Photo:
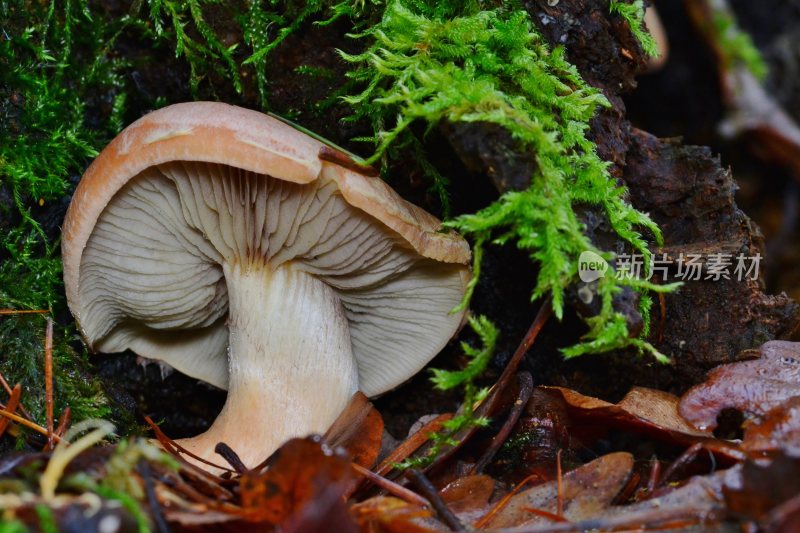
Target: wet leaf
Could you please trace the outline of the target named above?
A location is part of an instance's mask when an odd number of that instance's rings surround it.
[[[676,530],[693,526],[710,526],[718,524],[727,515],[723,498],[723,485],[730,480],[734,481],[740,478],[741,468],[737,466],[729,469],[702,476],[695,476],[679,487],[670,486],[662,488],[647,500],[622,506],[610,506],[591,519],[593,529],[613,531],[622,530]],[[707,529],[691,529],[691,531],[704,531]]]
[[[276,525],[285,522],[298,513],[313,514],[318,512],[324,514],[325,509],[308,509],[313,506],[326,506],[326,499],[332,497],[328,491],[333,487],[338,491],[337,497],[341,498],[348,489],[352,481],[352,474],[349,457],[340,449],[333,449],[322,443],[321,437],[309,437],[305,439],[293,439],[284,444],[273,456],[271,464],[266,471],[251,471],[242,475],[239,483],[242,513],[248,520]],[[350,524],[328,524],[332,529],[347,530]]]
[[[755,461],[746,461],[742,467],[741,476],[727,479],[723,490],[727,504],[730,510],[751,519],[759,519],[772,509],[787,501],[800,495],[800,459],[781,454],[765,465],[760,464]]]
[[[564,475],[562,482],[563,504],[563,518],[570,521],[576,521],[592,517],[610,505],[614,498],[624,486],[633,469],[633,455],[623,452],[618,452],[601,457]],[[557,513],[558,481],[550,481],[519,493],[511,498],[505,506],[485,525],[489,528],[499,528],[551,523],[553,519],[545,515],[553,515]]]
[[[800,395],[800,344],[783,341],[771,341],[762,345],[760,349],[753,351],[754,355],[761,355],[758,359],[723,365],[712,370],[704,383],[697,385],[688,391],[680,400],[679,411],[684,418],[699,428],[712,429],[716,427],[718,414],[724,409],[729,408],[737,409],[751,416],[761,416],[791,397]]]
[[[366,468],[370,468],[375,465],[380,452],[384,425],[382,417],[365,395],[359,391],[352,398],[349,404],[333,424],[324,437],[328,444],[335,447],[340,446],[346,449],[352,457],[352,461]]]
[[[432,512],[428,509],[413,505],[396,498],[379,496],[351,506],[350,512],[362,532],[373,533],[431,533],[437,530],[426,527],[421,521],[432,516]]]
[[[486,475],[473,475],[460,478],[451,482],[440,491],[441,498],[455,515],[464,522],[473,523],[485,513],[489,505],[489,500],[495,490],[495,480]]]
[[[782,450],[793,456],[800,456],[800,396],[790,399],[767,412],[760,422],[754,422],[746,425],[742,448],[751,452],[767,453]]]
[[[621,424],[632,429],[638,428],[680,440],[686,440],[679,437],[713,437],[710,432],[699,430],[687,423],[678,413],[678,397],[663,391],[635,386],[618,404],[613,404],[600,399],[583,395],[575,391],[560,387],[541,387],[546,391],[551,391],[561,396],[569,408],[571,415],[601,417]]]

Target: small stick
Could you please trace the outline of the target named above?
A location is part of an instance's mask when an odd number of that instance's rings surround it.
[[[680,468],[684,467],[693,461],[703,447],[702,443],[697,442],[685,450],[665,471],[660,481],[659,485],[664,483]]]
[[[64,434],[68,427],[71,421],[71,409],[68,405],[62,412],[59,418],[59,424],[55,431],[55,435],[60,437]]]
[[[652,494],[658,485],[659,485],[661,469],[660,462],[654,454],[651,462],[651,466],[650,475],[646,489],[648,494]]]
[[[351,463],[351,466],[354,471],[377,486],[391,494],[409,503],[426,507],[431,507],[431,503],[427,500],[407,488],[381,476],[355,463]]]
[[[0,316],[15,315],[41,314],[48,314],[50,310],[43,309],[45,310],[26,310],[4,309],[0,309]]]
[[[46,421],[48,436],[48,441],[46,450],[52,450],[53,446],[54,424],[53,387],[53,320],[48,316],[47,321],[44,352],[45,376],[46,410]]]
[[[19,405],[19,401],[21,394],[21,385],[17,384],[14,388],[12,393],[9,398],[7,406],[3,406],[0,403],[0,407],[8,412],[14,413]],[[4,433],[11,422],[9,419],[2,419],[0,422],[0,437]]]
[[[143,482],[147,499],[153,519],[155,523],[158,533],[170,533],[170,529],[165,519],[160,505],[156,496],[153,480],[153,474],[147,461],[142,459],[138,464],[138,469]]]
[[[7,394],[12,395],[12,389],[7,382],[1,372],[0,374],[0,383]],[[27,410],[25,409],[20,400],[19,410],[22,414],[26,418],[30,421],[33,421],[33,419]]]
[[[43,435],[48,436],[49,435],[46,429],[33,422],[27,420],[17,415],[6,410],[0,410],[0,416],[8,418],[17,423],[35,431]],[[53,436],[56,442],[60,442],[62,439],[56,435]]]
[[[442,520],[452,531],[461,532],[467,531],[463,525],[442,499],[437,489],[420,470],[411,468],[407,472],[412,481],[422,493],[431,503],[433,508]]]
[[[505,423],[497,434],[493,438],[489,447],[472,469],[470,473],[472,475],[480,474],[483,470],[492,460],[500,448],[507,440],[511,432],[515,426],[529,400],[533,390],[533,385],[532,378],[529,372],[520,372],[517,377],[520,386],[520,390]]]
[[[529,482],[535,478],[539,477],[539,473],[535,473],[528,476],[515,486],[513,490],[504,496],[482,517],[474,524],[475,529],[480,529],[486,526],[492,518],[506,506],[513,496],[519,493],[525,486]]]
[[[213,467],[222,470],[232,473],[237,473],[230,468],[219,465],[202,458],[185,449],[167,436],[153,421],[150,417],[144,414],[144,419],[154,432],[158,441],[169,452],[185,461],[187,460],[180,455],[184,454],[196,460]],[[204,471],[203,472],[216,478],[220,477]]]
[[[525,508],[525,512],[526,511],[530,513],[547,519],[553,522],[560,523],[571,522],[559,514],[556,514],[545,510],[534,508]]]
[[[215,447],[215,452],[228,462],[235,471],[239,474],[246,473],[249,469],[244,464],[238,455],[230,446],[223,442],[219,442]]]
[[[562,467],[561,457],[562,455],[562,449],[558,449],[556,456],[557,478],[557,515],[563,518],[564,498]]]
[[[430,434],[440,431],[444,423],[452,418],[453,414],[449,413],[445,413],[429,421],[425,424],[416,432],[410,436],[393,450],[386,457],[375,470],[378,475],[384,476],[394,469],[394,465],[403,461],[430,440],[429,438]]]

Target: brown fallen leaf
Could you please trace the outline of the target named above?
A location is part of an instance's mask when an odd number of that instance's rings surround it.
[[[610,422],[628,428],[645,432],[652,436],[672,441],[685,442],[692,442],[699,438],[710,438],[714,436],[709,432],[697,429],[685,421],[678,413],[678,397],[663,391],[635,386],[618,404],[613,404],[597,398],[583,395],[570,389],[559,387],[540,387],[545,391],[559,395],[567,405],[569,414],[574,417],[591,417],[599,419],[599,423],[606,425]]]
[[[239,486],[242,511],[241,516],[248,521],[274,525],[281,524],[294,519],[298,513],[314,513],[308,506],[324,505],[331,496],[328,491],[334,486],[338,492],[336,497],[341,499],[352,483],[352,473],[349,456],[341,449],[333,449],[322,443],[321,437],[310,437],[303,439],[293,439],[284,444],[273,456],[270,466],[266,471],[249,471],[241,475]],[[329,524],[331,529],[348,530],[350,524]]]
[[[746,425],[742,447],[746,451],[764,454],[781,450],[792,456],[800,456],[800,395],[790,399],[767,412],[759,422],[753,422]]]
[[[350,454],[353,462],[367,468],[374,466],[380,453],[384,426],[382,417],[365,395],[359,391],[352,398],[348,405],[329,429],[324,436],[325,442],[334,447],[340,446],[346,449]]]
[[[631,530],[647,530],[720,531],[711,527],[719,524],[727,515],[723,494],[723,487],[726,482],[734,482],[741,477],[741,467],[737,465],[729,469],[702,476],[694,476],[685,483],[677,487],[670,486],[659,489],[656,494],[643,501],[626,505],[611,506],[596,515],[591,521],[593,529],[604,531]],[[575,531],[583,531],[584,527],[576,528]],[[574,526],[584,526],[577,522]]]
[[[610,505],[614,498],[624,486],[633,469],[633,458],[630,453],[619,452],[603,456],[566,474],[562,479],[563,511],[561,518],[571,521],[577,521],[595,516]],[[553,520],[546,515],[556,515],[559,490],[557,481],[550,481],[524,491],[512,497],[507,503],[485,526],[489,528],[502,528],[549,523]]]
[[[766,464],[760,464],[755,461],[749,460],[742,465],[740,476],[727,478],[723,490],[724,495],[729,509],[740,516],[756,521],[760,520],[772,510],[800,495],[800,458],[780,454]]]
[[[712,429],[716,427],[718,413],[727,408],[737,409],[751,416],[763,416],[770,410],[792,397],[800,395],[800,344],[783,341],[769,341],[752,353],[760,358],[719,366],[710,372],[705,382],[695,386],[682,396],[679,406],[679,413],[697,428]]]
[[[472,524],[485,514],[489,506],[489,500],[495,490],[495,480],[488,476],[483,474],[467,476],[457,479],[446,485],[440,492],[442,499],[456,516],[463,522]]]
[[[356,522],[361,532],[366,533],[432,533],[439,530],[429,528],[420,521],[432,516],[432,511],[403,501],[393,497],[376,496],[360,503],[355,504],[350,507],[350,513]]]

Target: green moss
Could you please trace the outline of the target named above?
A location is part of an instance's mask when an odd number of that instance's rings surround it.
[[[635,0],[630,3],[620,1],[612,0],[609,5],[610,12],[620,15],[627,23],[632,33],[639,43],[645,53],[651,57],[659,57],[659,52],[658,47],[652,36],[645,27],[644,22],[644,13],[645,9],[643,0]]]
[[[43,533],[58,533],[58,528],[55,517],[51,509],[44,504],[39,503],[34,506],[34,510],[37,516],[39,528]]]
[[[28,533],[29,529],[25,525],[24,523],[18,520],[6,521],[2,518],[0,518],[0,533]]]
[[[198,98],[203,83],[214,94],[215,80],[231,83],[236,93],[243,94],[243,77],[250,76],[255,77],[260,106],[268,110],[268,60],[272,51],[317,14],[325,17],[316,24],[329,24],[344,16],[354,16],[364,7],[362,3],[339,2],[335,3],[322,0],[280,2],[276,0],[267,2],[225,3],[218,0],[147,0],[149,21],[154,29],[147,37],[175,49],[176,56],[185,59],[190,69],[189,81],[193,97]],[[235,21],[234,25],[224,28],[210,21],[212,17],[216,21]]]
[[[527,251],[540,268],[533,298],[550,295],[556,317],[562,317],[566,288],[577,280],[577,256],[588,250],[601,254],[587,236],[574,208],[581,204],[597,205],[606,215],[613,230],[649,263],[650,252],[640,230],[648,230],[659,244],[662,235],[650,218],[629,206],[626,190],[609,174],[609,164],[598,157],[594,145],[586,136],[591,118],[608,103],[599,91],[586,83],[566,59],[563,47],[550,48],[523,10],[507,9],[482,10],[459,3],[390,0],[381,22],[356,37],[368,41],[367,51],[357,55],[341,54],[356,67],[349,75],[362,84],[362,92],[346,98],[357,110],[354,118],[369,117],[375,128],[375,153],[368,161],[389,160],[395,148],[416,142],[410,126],[417,121],[431,127],[444,120],[452,122],[484,122],[498,124],[535,153],[538,167],[529,190],[505,193],[499,200],[475,214],[460,216],[446,225],[474,238],[476,278],[480,270],[481,251],[485,243],[511,243]],[[596,285],[603,307],[600,314],[587,320],[590,328],[582,344],[565,350],[568,356],[632,346],[646,350],[663,359],[652,346],[640,339],[629,339],[625,317],[612,309],[612,300],[626,284],[643,293],[657,288],[649,284],[607,276]]]
[[[455,371],[432,369],[432,382],[437,390],[446,391],[460,387],[464,387],[464,399],[461,410],[443,424],[442,430],[428,435],[431,445],[424,455],[409,458],[395,466],[400,469],[423,468],[431,464],[441,453],[446,446],[452,446],[457,444],[455,437],[459,432],[472,427],[485,427],[490,423],[488,418],[476,416],[474,407],[482,402],[488,395],[488,389],[478,387],[474,381],[484,372],[494,353],[499,332],[485,316],[469,317],[469,325],[480,341],[480,348],[474,347],[465,342],[461,342],[461,349],[468,358],[468,362],[464,369]]]
[[[90,159],[120,124],[124,103],[121,72],[125,62],[110,57],[108,53],[124,21],[100,21],[91,15],[86,2],[44,3],[15,0],[0,3],[3,35],[0,42],[0,186],[12,199],[10,204],[2,205],[2,218],[17,224],[0,232],[0,308],[64,310],[58,241],[50,241],[32,213],[62,199],[70,188],[70,177],[79,175]],[[43,317],[0,317],[0,370],[9,381],[23,383],[23,401],[39,421],[43,421],[43,394],[42,360],[44,328]],[[57,409],[71,404],[76,418],[107,415],[108,405],[97,384],[87,373],[85,355],[76,353],[68,346],[74,332],[68,329],[58,332],[54,353]],[[100,100],[110,108],[103,118],[87,109],[87,102]]]
[[[765,79],[768,73],[768,68],[763,58],[748,34],[740,29],[733,14],[727,11],[715,10],[712,19],[712,23],[715,40],[719,48],[723,65],[726,69],[730,69],[738,65],[742,65],[752,73],[759,80]]]

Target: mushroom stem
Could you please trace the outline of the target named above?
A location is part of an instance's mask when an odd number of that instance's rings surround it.
[[[229,378],[228,397],[220,415],[205,433],[178,442],[195,454],[213,462],[220,462],[213,450],[218,442],[225,442],[237,453],[247,467],[255,467],[289,438],[325,432],[358,389],[358,372],[352,352],[348,321],[338,297],[325,283],[287,263],[275,269],[264,263],[224,263],[223,267],[229,296]]]

